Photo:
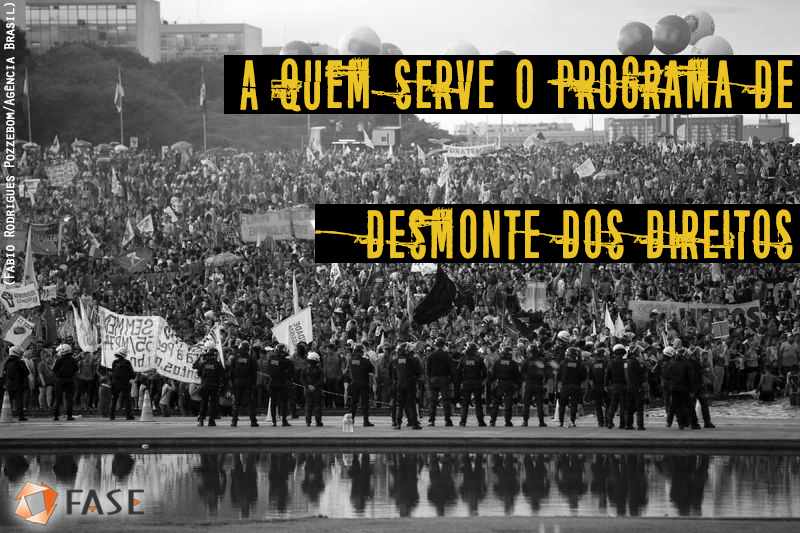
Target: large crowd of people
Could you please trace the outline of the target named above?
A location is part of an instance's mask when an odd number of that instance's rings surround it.
[[[439,403],[447,426],[456,412],[464,424],[472,404],[482,425],[484,402],[493,426],[503,406],[506,424],[521,401],[526,425],[534,403],[540,423],[558,401],[560,424],[574,424],[577,410],[594,410],[599,424],[612,428],[618,408],[621,428],[643,427],[642,410],[661,401],[680,427],[700,427],[691,407],[698,399],[706,427],[711,427],[707,396],[754,391],[765,401],[797,392],[800,268],[795,264],[721,264],[715,273],[709,264],[592,264],[590,290],[582,290],[581,265],[554,263],[459,264],[446,268],[467,299],[437,322],[421,326],[408,315],[407,292],[418,299],[430,289],[434,279],[403,264],[338,264],[340,275],[331,276],[331,266],[314,263],[314,241],[286,240],[242,243],[239,216],[294,206],[327,203],[527,203],[783,204],[800,202],[800,147],[789,144],[720,143],[664,149],[657,144],[601,144],[585,146],[539,143],[531,148],[508,148],[451,163],[449,191],[438,186],[442,156],[419,157],[416,148],[395,149],[392,155],[362,147],[346,151],[240,153],[231,149],[205,152],[97,149],[76,147],[26,152],[16,170],[18,178],[40,179],[37,189],[19,195],[17,219],[35,223],[63,222],[61,255],[35,255],[37,285],[56,285],[57,297],[39,308],[22,312],[38,325],[32,342],[0,348],[5,388],[18,418],[38,409],[55,416],[95,413],[112,418],[119,402],[130,419],[148,391],[157,414],[194,416],[213,424],[218,410],[232,410],[234,426],[242,408],[256,425],[255,412],[271,406],[271,422],[287,424],[306,406],[306,423],[321,423],[324,410],[362,407],[365,425],[369,425],[369,407],[391,407],[393,425],[419,427],[424,412],[434,426]],[[70,302],[129,315],[162,315],[182,340],[199,343],[227,305],[236,317],[224,323],[222,367],[214,346],[196,363],[202,384],[181,383],[152,372],[134,373],[120,351],[113,369],[101,367],[99,353],[84,353],[69,331],[40,326],[51,313],[59,326],[71,312]],[[677,301],[712,305],[760,301],[760,322],[729,314],[727,337],[712,336],[709,316],[651,314],[647,323],[635,322],[627,307],[630,300]],[[312,306],[313,341],[292,354],[272,336],[271,327],[291,315],[294,279],[301,302]],[[144,271],[131,274],[111,259],[122,252],[127,219],[135,223],[151,215],[154,231],[138,233],[127,247],[142,246],[153,255]],[[515,305],[528,280],[547,281],[548,310],[528,314]],[[57,186],[47,179],[47,168],[73,161],[79,170],[70,184]],[[231,251],[244,259],[234,264],[206,267],[204,258]],[[604,330],[602,304],[625,325],[625,334]],[[574,170],[589,157],[599,172],[582,180]],[[17,275],[20,280],[24,255],[19,253]]]

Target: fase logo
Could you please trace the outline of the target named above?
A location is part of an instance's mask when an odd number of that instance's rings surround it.
[[[100,515],[115,515],[124,512],[129,515],[143,515],[144,511],[136,511],[136,507],[142,502],[135,496],[145,491],[140,489],[129,489],[125,491],[118,489],[112,490],[101,496],[96,490],[68,489],[66,493],[66,515],[76,514],[85,515],[93,514]],[[20,500],[14,513],[30,522],[45,525],[51,517],[56,506],[55,502],[58,496],[56,492],[45,484],[37,485],[28,481],[15,499]]]
[[[28,481],[15,499],[20,500],[14,513],[30,522],[45,525],[50,518],[56,506],[55,501],[58,495],[55,491],[43,483],[39,486]],[[44,510],[38,511],[41,507],[41,503],[38,495],[41,495],[44,505]],[[31,509],[33,507],[37,511],[34,515]]]

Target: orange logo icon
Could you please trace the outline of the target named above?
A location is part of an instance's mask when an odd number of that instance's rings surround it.
[[[27,482],[15,500],[20,500],[15,511],[16,514],[30,522],[45,525],[50,518],[56,506],[55,501],[58,495],[55,491],[43,483],[39,486],[29,482]],[[45,508],[46,509],[32,516],[26,497],[32,495],[42,493],[44,500]]]

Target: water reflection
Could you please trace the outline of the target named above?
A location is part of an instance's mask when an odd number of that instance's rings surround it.
[[[618,454],[521,454],[511,453],[469,454],[391,453],[386,454],[266,453],[248,451],[237,453],[135,454],[27,454],[1,455],[0,498],[13,499],[25,481],[52,483],[57,491],[73,488],[104,490],[127,487],[145,490],[142,504],[149,519],[200,520],[215,517],[237,520],[323,515],[334,517],[521,516],[595,516],[800,517],[800,499],[792,496],[800,492],[800,458],[792,456],[714,456],[698,454],[662,455]]]

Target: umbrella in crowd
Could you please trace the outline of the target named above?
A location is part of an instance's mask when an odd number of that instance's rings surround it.
[[[128,149],[126,146],[119,144],[114,147],[114,151],[118,153],[123,153],[128,151]]]
[[[794,138],[789,136],[783,136],[773,140],[773,142],[781,144],[791,144],[794,142]]]
[[[101,143],[101,144],[96,145],[95,149],[99,152],[104,152],[111,151],[115,148],[109,144],[105,143]]]
[[[22,148],[25,150],[37,150],[41,147],[36,143],[34,142],[28,142],[24,144],[23,144]]]
[[[169,148],[174,151],[188,151],[192,148],[191,144],[185,141],[179,141],[175,143]]]
[[[92,143],[88,141],[82,140],[77,140],[72,143],[72,147],[75,148],[81,149],[90,148],[92,147]]]
[[[617,143],[626,144],[633,144],[637,142],[635,137],[628,135],[623,135],[616,140]]]
[[[28,143],[28,141],[17,139],[14,143],[15,148],[18,147],[22,146]]]

